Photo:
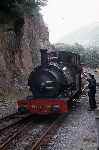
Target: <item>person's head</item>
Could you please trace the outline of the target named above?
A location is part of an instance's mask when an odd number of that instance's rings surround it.
[[[92,75],[92,78],[94,78],[94,75]]]
[[[94,77],[94,75],[90,73],[89,74],[89,78],[93,79]]]
[[[92,74],[90,73],[88,73],[89,78],[91,79],[92,78]]]

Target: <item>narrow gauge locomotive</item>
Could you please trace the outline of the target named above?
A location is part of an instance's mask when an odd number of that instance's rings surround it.
[[[28,85],[33,95],[31,96],[27,96],[27,98],[23,100],[19,100],[17,101],[18,111],[22,111],[21,112],[26,110],[35,114],[45,114],[60,113],[69,112],[71,108],[73,98],[78,97],[81,92],[81,71],[80,56],[76,54],[69,52],[62,51],[52,52],[48,53],[46,49],[41,49],[41,65],[36,67],[31,73],[28,80]]]

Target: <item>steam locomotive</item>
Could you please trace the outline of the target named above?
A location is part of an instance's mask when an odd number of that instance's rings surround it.
[[[43,114],[62,113],[68,112],[70,111],[72,106],[72,102],[74,98],[78,97],[81,92],[81,71],[80,56],[77,54],[70,52],[62,51],[50,52],[48,53],[46,49],[41,49],[41,65],[36,67],[30,74],[28,80],[28,85],[30,88],[31,93],[32,91],[32,96],[27,96],[27,98],[23,100],[19,100],[17,101],[18,111],[25,112],[23,111],[28,111],[33,113],[34,114]]]

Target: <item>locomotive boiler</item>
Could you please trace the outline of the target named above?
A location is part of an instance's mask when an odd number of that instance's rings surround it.
[[[60,51],[52,52],[48,53],[46,49],[41,49],[41,65],[36,67],[31,73],[29,76],[28,82],[28,86],[29,86],[32,93],[32,96],[29,96],[25,99],[27,100],[20,100],[17,102],[18,106],[18,110],[27,110],[33,113],[41,114],[58,113],[62,113],[67,112],[70,110],[73,98],[78,97],[81,91],[81,73],[80,56],[76,54],[70,52]]]

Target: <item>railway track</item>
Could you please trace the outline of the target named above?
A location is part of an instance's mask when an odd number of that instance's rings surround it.
[[[29,117],[31,115],[27,113],[28,114],[13,113],[15,114],[12,114],[3,118],[0,119],[0,133],[6,129],[7,129],[13,126],[18,123],[23,121],[24,119]]]
[[[1,119],[0,122],[1,124],[0,125],[1,129],[0,127],[0,135],[1,133],[2,137],[0,137],[0,150],[7,150],[8,147],[14,139],[24,131],[27,129],[28,129],[29,124],[31,124],[31,120],[33,120],[33,116],[32,119],[30,114],[26,114],[22,116],[21,114],[19,117],[19,114],[15,114],[10,116],[9,116]],[[54,136],[61,125],[61,124],[64,120],[64,119],[66,116],[66,114],[62,115],[58,116],[60,117],[54,119],[54,120],[50,122],[46,125],[44,125],[44,126],[40,133],[36,135],[34,136],[36,137],[32,137],[31,150],[40,150],[44,149],[46,150],[50,141],[52,138]],[[10,121],[9,126],[6,122],[5,125],[6,126],[1,127],[4,123],[4,121],[8,122],[8,120]],[[84,88],[83,91],[84,93],[84,90],[87,88]],[[32,126],[32,128],[37,125]],[[13,120],[12,122],[11,124],[11,120]]]
[[[0,139],[0,144],[1,142],[0,146],[0,150],[7,150],[8,146],[11,144],[12,140],[13,140],[24,131],[27,130],[27,129],[29,125],[30,123],[31,125],[31,117],[27,119],[28,120],[20,124],[18,124],[14,127],[6,132],[5,131],[5,135],[3,132],[2,139]],[[62,118],[63,120],[63,115],[59,117],[57,118],[59,119],[55,119],[56,120],[52,121],[53,119],[50,121],[52,122],[47,123],[47,125],[45,124],[42,129],[40,133],[39,131],[39,135],[37,132],[37,136],[36,134],[35,138],[33,137],[31,149],[34,149],[32,150],[39,148],[42,142],[46,135],[47,135],[47,137],[49,132],[50,136],[52,136],[52,131],[51,134],[50,134],[50,130],[51,132],[53,128],[55,130],[53,130],[54,132],[53,133],[55,134],[58,127],[59,129],[59,120],[61,123]],[[34,128],[36,125],[37,124],[34,124]],[[32,127],[33,129],[33,124]],[[48,137],[46,138],[49,139]],[[44,142],[43,145],[44,147]]]
[[[61,125],[61,124],[64,120],[64,119],[66,116],[66,114],[59,116],[56,120],[55,118],[55,122],[54,120],[48,127],[45,128],[47,129],[43,129],[41,133],[42,133],[38,138],[37,136],[37,140],[36,138],[32,143],[32,147],[31,150],[40,150],[45,149],[46,150],[49,143],[53,136],[54,136]]]
[[[16,115],[20,113],[16,112],[14,113],[9,115],[1,118],[0,121],[12,118]]]
[[[0,144],[0,150],[4,150],[8,148],[7,147],[12,141],[12,140],[22,133],[22,131],[24,131],[30,123],[30,121],[32,117],[32,116],[27,115],[27,117],[25,117],[15,123],[11,124],[11,125],[6,127],[6,128],[1,129]]]
[[[37,137],[36,143],[34,140],[32,144],[32,149],[30,150],[43,150],[41,149],[46,150],[47,148],[49,143],[52,138],[56,133],[59,128],[64,120],[64,119],[66,116],[66,114],[61,115],[59,118],[58,116],[58,120],[57,118],[45,131],[42,131],[42,133],[40,137],[38,139]],[[87,87],[87,84],[82,90],[82,95],[79,96],[81,97],[83,95]]]

